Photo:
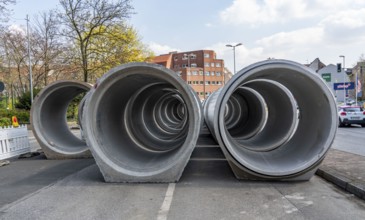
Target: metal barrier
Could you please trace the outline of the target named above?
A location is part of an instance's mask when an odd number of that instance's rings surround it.
[[[12,127],[0,128],[0,160],[9,158],[30,152],[30,146],[28,136],[28,131],[26,126],[24,125],[19,126],[21,127],[14,128]]]

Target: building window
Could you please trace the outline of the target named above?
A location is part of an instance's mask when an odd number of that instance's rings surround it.
[[[204,53],[204,58],[210,58],[210,54],[208,53]]]
[[[214,63],[211,63],[211,67],[214,67]]]
[[[200,81],[200,85],[203,85],[204,82],[202,81]]]
[[[211,76],[214,76],[215,74],[213,70],[211,73]]]
[[[216,72],[216,76],[221,76],[221,72]]]
[[[210,85],[210,81],[205,81],[205,85]]]
[[[201,75],[203,75],[203,71],[199,71],[199,75],[203,76]]]
[[[219,85],[222,85],[222,82],[221,81],[217,81],[218,86]]]
[[[213,81],[211,82],[213,86],[214,85],[216,84],[216,81]]]
[[[204,92],[200,92],[200,95],[203,96],[204,94]]]
[[[177,75],[180,76],[181,76],[182,72],[181,71],[177,71]]]
[[[198,75],[198,72],[196,71],[191,71],[192,73],[192,75]]]
[[[197,67],[197,64],[195,63],[191,63],[191,67]]]
[[[208,62],[203,65],[206,67],[210,67],[210,63]]]
[[[221,64],[220,63],[216,63],[216,67],[221,67]]]
[[[191,81],[188,81],[188,84],[191,84]]]
[[[210,72],[208,71],[206,71],[205,74],[206,76],[210,76]]]
[[[189,71],[187,71],[187,75],[191,75],[191,72]]]
[[[178,59],[178,57],[176,55],[174,58],[174,61],[177,61]]]
[[[196,59],[196,54],[190,54],[190,58],[192,59]]]
[[[182,64],[183,69],[184,68],[188,67],[188,64]]]

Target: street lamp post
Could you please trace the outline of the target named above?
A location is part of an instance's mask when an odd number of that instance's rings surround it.
[[[32,73],[31,62],[30,45],[29,24],[29,17],[27,14],[26,18],[27,24],[27,47],[29,62],[29,79],[30,89],[31,105],[33,102],[33,86]]]
[[[345,64],[345,56],[343,55],[338,56],[341,58],[343,58],[343,73],[344,71],[343,81],[344,97],[344,105],[346,105],[346,90],[345,83],[346,79]]]
[[[239,43],[235,45],[228,44],[225,46],[230,47],[234,48],[233,49],[233,53],[234,63],[234,75],[236,73],[236,69],[235,54],[235,48],[242,45],[242,43]]]

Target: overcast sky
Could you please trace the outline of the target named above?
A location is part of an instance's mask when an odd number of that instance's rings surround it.
[[[342,62],[338,55],[346,55],[346,67],[352,67],[358,60],[361,54],[365,54],[365,0],[263,0],[221,0],[217,1],[205,0],[186,0],[182,1],[164,0],[132,0],[136,12],[129,21],[138,31],[144,43],[149,45],[156,55],[176,50],[181,51],[208,49],[216,50],[218,58],[224,59],[227,67],[233,71],[233,53],[232,48],[226,48],[226,44],[242,43],[244,45],[236,48],[236,64],[238,70],[252,63],[269,58],[279,58],[292,60],[302,63],[306,63],[318,58],[327,65]],[[42,10],[46,10],[57,6],[59,0],[18,0],[18,4],[14,8],[13,23],[24,24],[23,18],[28,14],[32,16]]]

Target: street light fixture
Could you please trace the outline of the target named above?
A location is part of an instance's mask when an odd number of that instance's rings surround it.
[[[234,48],[233,49],[234,63],[234,75],[236,73],[236,69],[235,54],[235,48],[242,45],[242,43],[239,43],[235,45],[228,44],[225,46],[230,47]]]
[[[346,105],[346,89],[345,82],[346,78],[344,77],[346,77],[345,66],[345,56],[343,55],[338,56],[341,58],[343,58],[343,73],[344,71],[343,81],[344,97],[344,105]]]

